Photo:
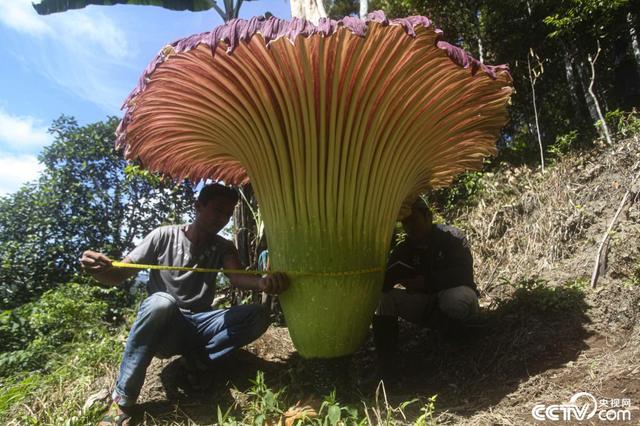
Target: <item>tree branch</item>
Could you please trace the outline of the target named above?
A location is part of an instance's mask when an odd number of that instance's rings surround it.
[[[598,116],[602,126],[608,146],[612,146],[612,141],[609,130],[604,117],[601,110],[598,100],[593,89],[594,84],[595,80],[595,64],[601,52],[600,42],[597,39],[597,51],[595,56],[592,60],[591,55],[588,55],[588,60],[590,64],[592,74],[588,90],[594,102]]]
[[[591,289],[595,288],[602,268],[604,248],[606,247],[608,240],[620,214],[626,204],[630,194],[631,194],[631,189],[640,176],[640,172],[635,175],[629,187],[629,188],[624,195],[622,200],[615,214],[608,227],[598,248],[596,256],[595,263],[591,279]],[[634,170],[640,163],[636,163],[633,168]]]

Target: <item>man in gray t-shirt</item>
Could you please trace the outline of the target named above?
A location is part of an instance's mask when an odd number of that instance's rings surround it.
[[[220,268],[226,256],[238,256],[237,251],[233,243],[215,234],[209,246],[197,253],[190,239],[186,235],[189,225],[170,225],[158,228],[153,231],[132,251],[127,256],[130,262],[140,264],[153,264],[183,267]],[[166,292],[170,294],[175,298],[179,308],[197,312],[210,309],[215,295],[215,286],[217,273],[209,272],[205,273],[170,270],[151,270],[147,287],[149,293]]]
[[[188,375],[195,379],[202,376],[211,363],[259,337],[268,327],[268,315],[261,305],[242,305],[215,311],[211,307],[215,294],[216,274],[188,271],[152,270],[147,287],[150,295],[142,303],[128,337],[119,374],[113,394],[113,403],[107,421],[122,421],[130,418],[130,408],[134,405],[144,381],[146,370],[154,355],[163,357],[181,354],[187,362]],[[133,250],[125,257],[124,262],[131,263],[200,268],[242,269],[236,248],[231,242],[217,235],[229,221],[238,200],[237,191],[218,184],[210,184],[202,189],[195,204],[195,219],[191,224],[166,226],[155,229]],[[112,261],[102,253],[86,250],[80,259],[83,269],[104,284],[117,285],[136,274],[136,269],[112,267]],[[257,290],[272,294],[278,294],[286,290],[290,282],[285,274],[259,275],[227,274],[233,287],[245,290]]]

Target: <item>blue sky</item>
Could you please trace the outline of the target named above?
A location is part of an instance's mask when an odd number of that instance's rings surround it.
[[[2,60],[0,67],[0,195],[14,192],[23,183],[36,178],[40,168],[36,158],[41,149],[52,141],[46,130],[51,122],[62,114],[74,116],[81,125],[102,120],[109,115],[122,116],[119,109],[123,100],[134,87],[139,76],[148,63],[166,43],[197,32],[208,31],[223,22],[214,10],[203,12],[178,12],[150,6],[90,6],[84,9],[46,16],[38,16],[31,6],[31,0],[0,0],[0,56]],[[247,18],[269,11],[276,16],[288,19],[290,15],[288,0],[259,0],[243,2],[240,17]]]

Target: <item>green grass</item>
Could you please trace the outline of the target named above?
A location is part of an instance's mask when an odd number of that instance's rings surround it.
[[[422,426],[435,424],[434,414],[436,407],[435,403],[436,399],[435,395],[423,400],[416,398],[394,406],[389,403],[383,386],[378,387],[373,401],[362,401],[357,405],[343,403],[336,398],[336,393],[332,392],[321,401],[306,400],[301,402],[293,395],[288,393],[286,388],[275,391],[266,385],[263,373],[259,371],[251,387],[242,393],[247,398],[241,407],[232,406],[226,409],[218,406],[216,424],[224,426],[282,424],[287,423],[302,426],[335,426],[384,425],[411,424]],[[410,406],[419,410],[420,415],[414,420],[409,421],[406,411]]]
[[[117,335],[105,335],[91,342],[87,341],[73,343],[60,348],[55,360],[51,361],[49,370],[25,373],[4,379],[0,393],[0,423],[6,424],[12,421],[18,424],[51,425],[66,424],[80,425],[95,424],[99,415],[95,410],[82,413],[82,407],[87,397],[95,390],[92,385],[96,380],[108,376],[118,364],[122,350],[122,331]]]
[[[121,356],[126,329],[124,322],[118,319],[132,314],[122,293],[117,290],[107,290],[87,284],[69,283],[47,292],[39,299],[12,310],[0,312],[0,423],[49,425],[68,424],[95,424],[98,414],[95,410],[81,411],[87,396],[96,391],[94,382],[99,379],[104,381],[114,370]]]

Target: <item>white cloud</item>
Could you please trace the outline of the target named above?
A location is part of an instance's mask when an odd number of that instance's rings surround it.
[[[52,136],[48,134],[46,126],[41,126],[35,118],[27,116],[22,117],[10,115],[0,109],[0,146],[9,147],[13,150],[22,151],[33,151],[42,147],[51,142]]]
[[[0,4],[0,21],[8,27],[20,32],[35,36],[45,35],[49,38],[53,38],[63,43],[70,48],[81,46],[98,45],[107,55],[117,59],[123,59],[128,56],[126,35],[114,22],[99,11],[95,9],[80,11],[73,10],[48,16],[41,16],[36,13],[31,4],[31,0],[3,0]]]
[[[32,7],[29,0],[3,0],[0,4],[0,22],[9,27],[20,32],[38,36],[51,33],[51,29],[41,16],[37,15]]]
[[[31,5],[31,0],[0,0],[0,23],[28,36],[20,41],[19,56],[25,59],[27,65],[70,92],[99,106],[109,114],[118,113],[120,105],[130,90],[131,82],[117,77],[123,75],[123,70],[131,69],[133,59],[137,53],[130,45],[126,32],[98,8],[92,7],[39,17]]]
[[[25,155],[15,156],[4,153],[0,153],[0,196],[9,194],[18,190],[23,183],[36,179],[43,169],[42,165],[38,163],[35,156]]]
[[[55,16],[55,25],[65,29],[67,33],[64,37],[60,37],[62,42],[71,50],[79,48],[85,48],[94,44],[97,46],[110,57],[119,60],[125,60],[131,56],[128,50],[128,44],[126,34],[109,19],[101,13],[95,13],[91,16],[72,12]]]

